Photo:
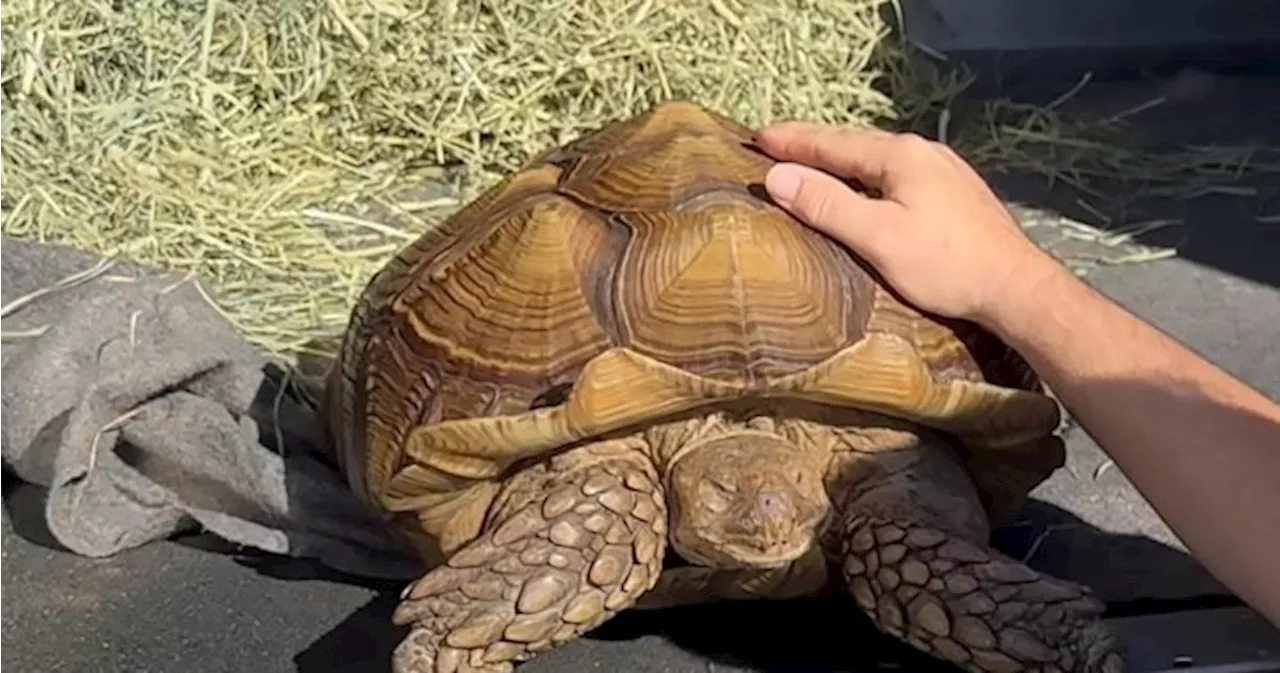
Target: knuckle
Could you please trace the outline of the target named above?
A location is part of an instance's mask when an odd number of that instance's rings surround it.
[[[935,152],[937,143],[927,139],[915,132],[906,132],[900,134],[896,137],[896,141],[901,152],[916,155],[921,155],[927,152]]]
[[[960,158],[959,153],[949,144],[938,142],[933,143],[935,151],[947,156],[956,158]]]
[[[855,139],[864,136],[869,132],[865,129],[850,125],[843,125],[841,126],[833,127],[831,133],[832,138],[838,140],[844,140]]]
[[[937,147],[937,151],[944,157],[953,162],[958,162],[967,165],[967,160],[949,145],[942,143],[935,143]]]
[[[829,128],[829,134],[825,139],[829,147],[846,147],[850,145],[861,145],[866,143],[868,139],[882,136],[885,132],[876,128],[848,124],[839,126],[833,126]]]

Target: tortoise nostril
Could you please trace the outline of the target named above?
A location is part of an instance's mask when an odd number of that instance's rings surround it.
[[[786,497],[781,494],[772,492],[767,492],[760,495],[758,501],[758,508],[763,515],[768,518],[776,518],[785,516],[790,513],[789,503]]]

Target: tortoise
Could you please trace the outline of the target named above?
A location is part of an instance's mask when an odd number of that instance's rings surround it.
[[[976,324],[930,316],[909,306],[851,251],[800,223],[768,199],[760,186],[773,160],[754,147],[752,129],[691,102],[672,100],[541,154],[401,251],[371,279],[355,307],[326,387],[327,428],[351,488],[419,553],[426,573],[405,588],[391,621],[412,626],[391,657],[395,672],[511,671],[516,664],[592,630],[621,611],[718,601],[791,598],[844,589],[880,630],[973,673],[1124,670],[1115,639],[1101,619],[1102,605],[1088,588],[1038,572],[988,546],[992,526],[1014,515],[1032,488],[1065,463],[1058,406],[1023,358]]]

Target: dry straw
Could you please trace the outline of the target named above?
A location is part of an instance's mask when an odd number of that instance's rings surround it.
[[[667,98],[691,98],[752,125],[783,117],[863,124],[930,125],[991,170],[1027,170],[1085,185],[1090,176],[1104,174],[1169,183],[1189,172],[1211,186],[1241,171],[1249,156],[1197,153],[1155,157],[1121,149],[1062,123],[1052,108],[992,107],[961,129],[952,129],[944,108],[966,82],[944,69],[910,69],[885,20],[888,0],[429,0],[133,0],[119,4],[85,0],[6,0],[3,4],[3,232],[10,235],[69,244],[202,277],[216,289],[222,307],[250,338],[280,355],[294,352],[310,339],[338,331],[366,278],[398,247],[534,152]],[[384,215],[372,216],[355,204],[377,204]]]

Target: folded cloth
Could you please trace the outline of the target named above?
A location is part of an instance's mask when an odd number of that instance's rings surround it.
[[[208,531],[232,543],[276,554],[310,558],[339,571],[378,579],[405,579],[421,573],[411,553],[350,492],[333,459],[313,405],[288,382],[287,369],[245,339],[216,307],[199,281],[100,258],[71,248],[2,238],[3,365],[3,459],[6,470],[48,489],[45,512],[49,531],[71,552],[92,557],[106,556],[185,532]]]

